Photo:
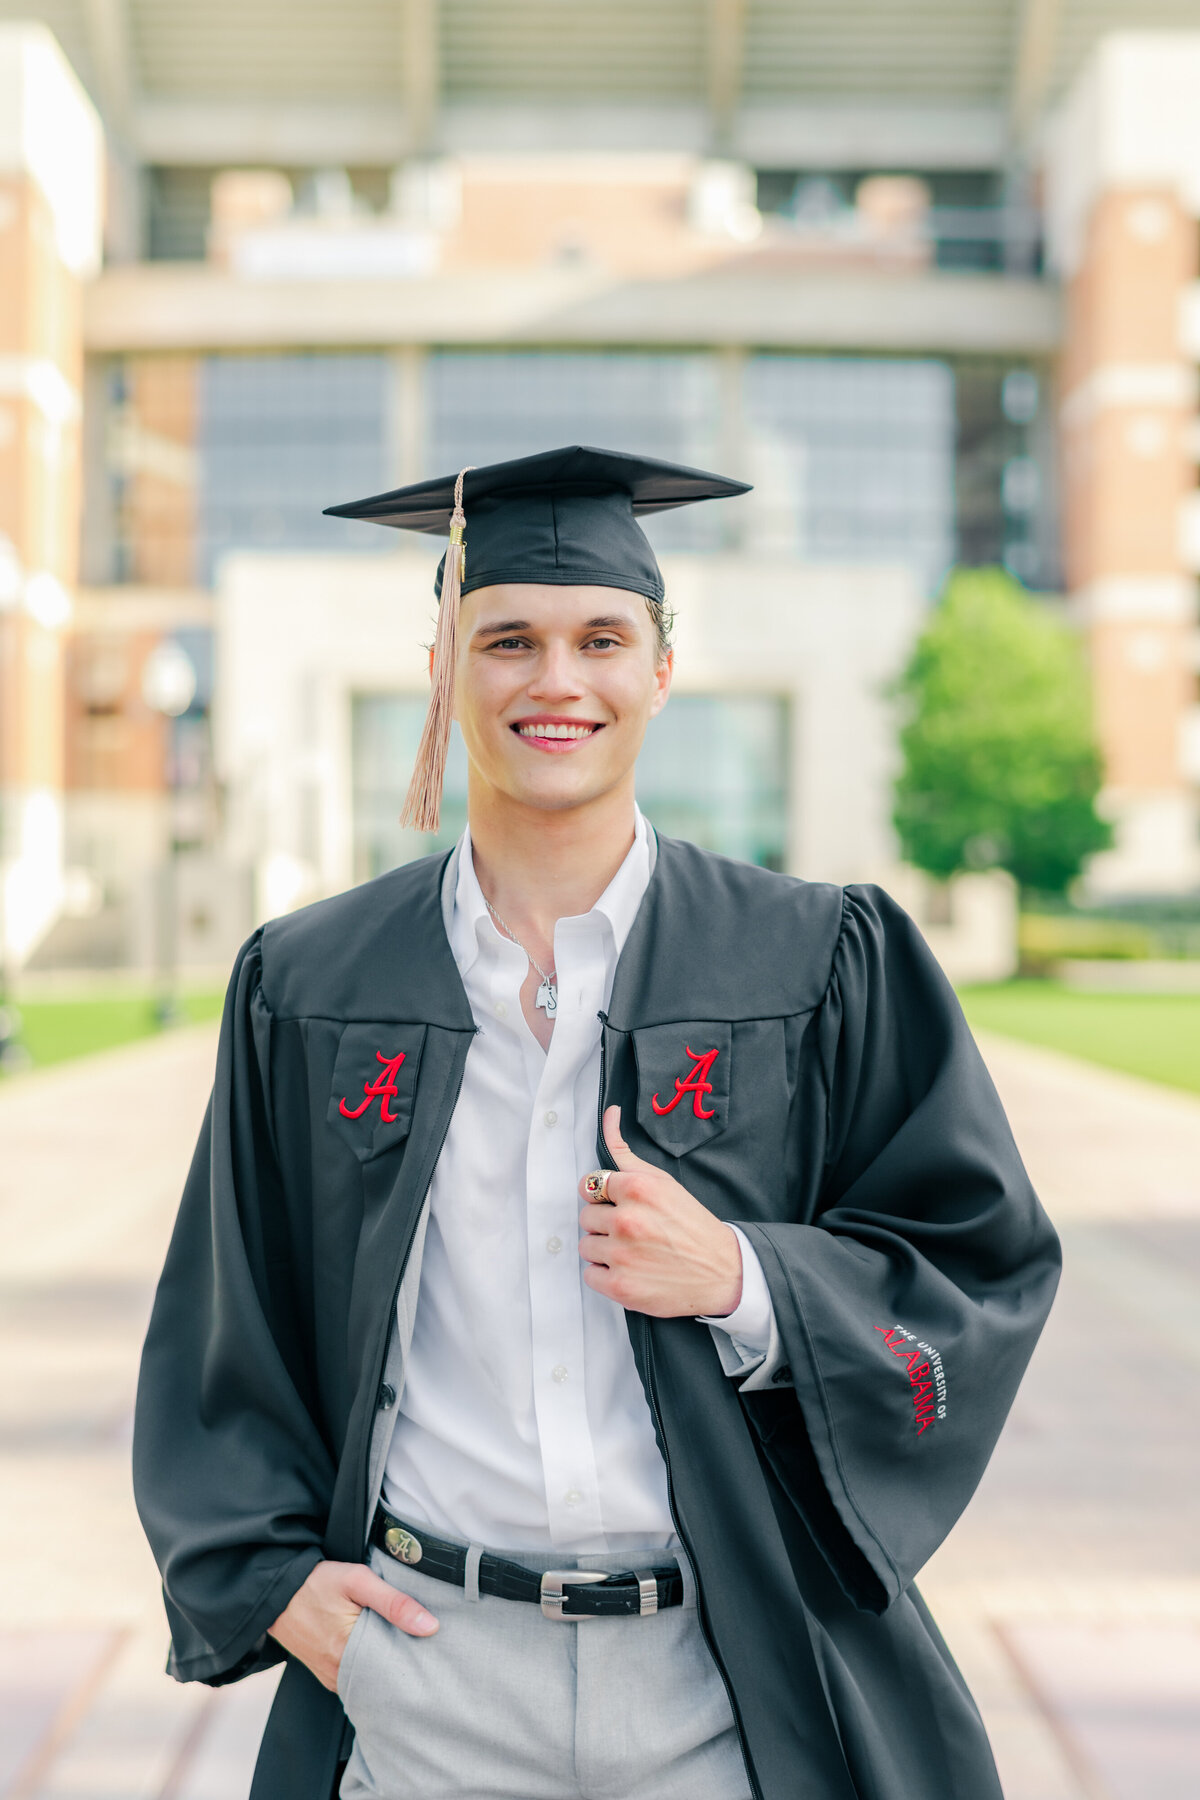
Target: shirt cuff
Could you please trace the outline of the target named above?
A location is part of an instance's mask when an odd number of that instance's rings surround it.
[[[773,1308],[765,1277],[756,1252],[737,1226],[729,1225],[739,1244],[742,1272],[742,1288],[739,1303],[730,1314],[723,1316],[701,1316],[701,1322],[718,1328],[753,1354],[761,1356],[768,1349],[773,1318]]]
[[[767,1284],[757,1253],[737,1226],[730,1225],[738,1240],[742,1261],[742,1297],[733,1312],[723,1317],[704,1316],[698,1321],[708,1325],[725,1376],[741,1378],[738,1391],[753,1391],[764,1388],[790,1385],[792,1381]]]

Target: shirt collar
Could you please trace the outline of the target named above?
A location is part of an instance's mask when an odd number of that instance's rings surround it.
[[[480,952],[479,924],[491,918],[475,871],[468,825],[457,842],[447,874],[452,874],[453,887],[447,929],[452,952],[461,974],[467,974]],[[611,928],[618,957],[631,928],[648,884],[653,861],[649,830],[643,814],[635,804],[635,836],[633,845],[609,884],[586,917],[601,915]]]

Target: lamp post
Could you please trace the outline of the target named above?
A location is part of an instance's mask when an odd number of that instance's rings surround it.
[[[8,839],[9,821],[5,797],[0,793],[0,1075],[17,1071],[28,1066],[28,1053],[20,1042],[21,1017],[13,999],[15,959],[13,955],[10,936],[8,891],[10,875],[10,864]]]
[[[14,859],[10,839],[16,821],[10,817],[11,802],[0,785],[0,1074],[26,1066],[27,1056],[19,1042],[20,1016],[13,999],[15,960],[12,943],[9,892]],[[19,605],[24,585],[22,565],[15,546],[8,537],[0,532],[0,613]]]
[[[167,849],[158,885],[155,942],[155,1017],[160,1028],[177,1023],[180,1016],[177,988],[178,851],[179,845],[177,810],[178,771],[171,722],[187,712],[196,694],[197,674],[191,659],[177,640],[166,638],[157,645],[144,664],[141,686],[143,701],[163,718],[165,737],[165,781],[167,796]]]

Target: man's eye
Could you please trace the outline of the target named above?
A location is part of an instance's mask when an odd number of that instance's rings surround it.
[[[611,637],[602,636],[589,640],[588,647],[605,648],[615,646],[618,641]]]
[[[522,648],[526,647],[526,641],[520,638],[513,637],[495,641],[492,646],[494,648]]]

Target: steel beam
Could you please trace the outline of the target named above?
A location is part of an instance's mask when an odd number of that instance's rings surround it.
[[[1043,111],[1053,77],[1058,44],[1058,34],[1062,8],[1060,0],[1018,0],[1019,14],[1009,93],[1009,120],[1013,146],[1019,157],[1028,154],[1032,138]]]
[[[714,148],[727,154],[731,148],[737,111],[741,99],[745,40],[746,0],[708,0],[707,37],[707,96],[712,121]]]
[[[440,100],[441,76],[439,40],[438,0],[402,0],[402,78],[407,144],[410,153],[419,154],[430,149],[435,132]]]
[[[128,144],[133,125],[133,110],[136,87],[127,0],[83,0],[82,8],[91,60],[95,75],[93,95],[108,129],[124,143]]]

